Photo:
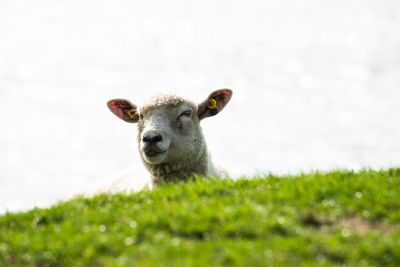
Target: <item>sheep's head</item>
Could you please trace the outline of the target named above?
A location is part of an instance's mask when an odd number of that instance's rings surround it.
[[[163,95],[153,98],[149,103],[144,105],[139,108],[127,100],[123,99],[116,99],[110,100],[107,104],[110,110],[118,117],[126,122],[138,124],[138,139],[140,154],[145,163],[152,165],[163,164],[173,164],[182,160],[187,161],[188,158],[194,159],[199,158],[205,149],[205,144],[199,122],[203,119],[218,114],[226,105],[229,101],[232,95],[232,91],[228,89],[222,89],[213,92],[207,99],[198,105],[192,102],[177,96],[169,95]]]

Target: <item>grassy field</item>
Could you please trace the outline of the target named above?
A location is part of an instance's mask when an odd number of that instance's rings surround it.
[[[287,177],[266,176],[252,179],[228,180],[207,180],[199,179],[183,184],[164,185],[152,191],[133,194],[99,195],[92,198],[78,198],[58,204],[48,209],[36,209],[22,213],[9,213],[0,217],[0,266],[208,266],[391,266],[400,266],[400,168],[384,171],[365,171],[359,172],[339,171],[327,173],[316,173]]]

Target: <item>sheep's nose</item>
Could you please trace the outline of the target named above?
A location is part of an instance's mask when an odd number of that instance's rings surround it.
[[[148,145],[153,145],[157,143],[162,141],[163,140],[162,135],[155,131],[149,131],[144,134],[142,139],[143,141],[144,142],[150,144]]]

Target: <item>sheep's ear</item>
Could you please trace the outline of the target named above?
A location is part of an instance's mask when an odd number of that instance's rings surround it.
[[[211,93],[209,97],[198,106],[198,116],[200,120],[204,119],[204,118],[213,116],[221,112],[230,100],[232,96],[232,90],[228,89],[221,89],[215,91]]]
[[[108,107],[111,111],[113,113],[118,117],[123,120],[130,123],[135,123],[139,120],[139,116],[136,105],[133,104],[127,100],[123,99],[113,99],[107,102]]]

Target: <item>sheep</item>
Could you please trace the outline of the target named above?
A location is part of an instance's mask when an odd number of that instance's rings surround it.
[[[150,102],[143,105],[139,108],[126,99],[112,99],[106,103],[111,112],[124,121],[130,123],[137,123],[138,129],[137,139],[139,152],[141,158],[144,165],[150,174],[150,188],[165,183],[176,181],[185,181],[190,177],[195,175],[206,176],[217,176],[221,174],[211,161],[204,136],[199,122],[204,119],[215,115],[222,111],[232,97],[232,90],[228,89],[221,89],[212,92],[207,99],[198,105],[191,101],[175,95],[159,95],[152,98]]]

